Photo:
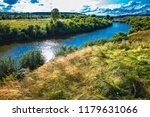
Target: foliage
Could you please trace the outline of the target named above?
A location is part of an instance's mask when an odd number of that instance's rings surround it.
[[[103,45],[108,41],[105,39],[99,39],[97,40],[93,40],[85,43],[84,46],[84,47],[97,45]]]
[[[30,51],[17,58],[8,57],[2,58],[0,58],[0,79],[1,81],[4,77],[4,80],[7,76],[12,75],[13,75],[14,80],[15,79],[19,79],[23,77],[29,72],[28,67],[31,70],[33,70],[40,66],[44,64],[44,58],[40,51],[36,50],[32,50],[34,51]]]
[[[0,58],[0,80],[3,80],[1,79],[17,71],[17,69],[16,60],[11,58],[12,57],[7,57],[9,58]]]
[[[21,68],[30,68],[28,69],[33,70],[40,66],[44,64],[44,58],[40,51],[36,50],[31,50],[33,51],[29,51],[21,56],[21,60],[20,61]]]
[[[128,38],[126,33],[120,32],[118,33],[114,36],[114,37],[109,40],[109,41],[114,42],[120,42],[124,40],[128,40],[126,39]]]
[[[67,46],[63,45],[65,46],[61,46],[61,47],[57,49],[56,54],[56,56],[63,56],[73,52],[79,49],[77,47]]]
[[[121,22],[127,23],[131,25],[132,27],[132,28],[129,32],[129,34],[134,33],[140,31],[149,30],[150,28],[150,17],[148,16],[133,16],[135,17],[131,16],[127,16],[129,17],[125,17],[121,19]]]
[[[67,35],[71,35],[79,33],[87,32],[103,28],[110,26],[112,24],[111,21],[105,19],[94,17],[83,15],[80,16],[76,15],[69,19],[62,19],[54,21],[47,19],[49,20],[39,20],[41,19],[35,20],[1,20],[0,23],[0,41],[1,43],[19,41],[25,41],[36,40],[40,39],[49,38]]]
[[[60,18],[60,14],[58,9],[56,8],[54,8],[51,12],[51,17],[53,21],[56,21]]]
[[[5,12],[0,12],[0,20],[7,20],[12,19],[10,20],[15,19],[17,20],[22,19],[45,19],[49,18],[49,14],[51,13],[47,12],[40,12],[26,13],[15,13],[11,12],[13,13]],[[70,12],[68,13],[61,13],[61,16],[63,19],[72,18],[77,15],[82,16],[83,16],[83,14],[77,13],[71,12],[73,13]]]

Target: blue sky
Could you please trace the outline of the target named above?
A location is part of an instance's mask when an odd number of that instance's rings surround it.
[[[48,12],[52,10],[54,8],[58,8],[60,11],[65,12],[78,12],[88,14],[107,15],[105,14],[115,15],[119,15],[138,14],[150,14],[150,0],[0,0],[0,11],[9,12]]]

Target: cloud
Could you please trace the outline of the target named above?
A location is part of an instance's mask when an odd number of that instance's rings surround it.
[[[150,4],[142,4],[141,2],[137,2],[131,1],[126,4],[111,4],[106,6],[102,6],[98,8],[97,9],[97,10],[93,12],[94,11],[89,8],[91,7],[88,7],[88,12],[86,9],[82,9],[81,12],[84,13],[89,14],[93,13],[99,15],[107,15],[107,14],[116,16],[119,15],[131,15],[146,14],[150,14]]]
[[[140,1],[142,1],[141,2],[137,2],[136,0],[131,1],[127,0],[113,0],[113,3],[112,0],[71,0],[0,0],[0,11],[9,12],[48,12],[50,11],[54,8],[58,8],[60,11],[64,12],[78,12],[88,14],[107,15],[105,14],[116,15],[121,15],[140,14],[150,14],[150,4],[146,2],[143,2],[147,0],[137,0]]]
[[[78,12],[82,9],[84,5],[90,5],[91,8],[94,8],[96,4],[100,1],[104,1],[102,0],[74,0],[76,1],[70,0],[0,0],[0,5],[1,5],[5,5],[3,7],[1,6],[0,7],[2,10],[2,11],[9,12],[36,12],[34,11],[39,12],[43,12],[47,11],[47,12],[52,10],[52,8],[57,8],[61,11],[63,12],[66,11],[66,12],[73,11]],[[7,5],[8,6],[11,5],[12,7],[11,9],[7,9]]]

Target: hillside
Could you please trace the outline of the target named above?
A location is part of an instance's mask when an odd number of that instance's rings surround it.
[[[29,74],[20,81],[16,80],[10,80],[10,75],[8,80],[1,84],[0,89],[0,99],[75,99],[79,100],[84,99],[150,99],[150,52],[150,30],[130,34],[129,36],[129,40],[116,43],[108,42],[101,46],[97,46],[87,47],[63,57],[57,57],[56,59],[45,64],[41,67]]]

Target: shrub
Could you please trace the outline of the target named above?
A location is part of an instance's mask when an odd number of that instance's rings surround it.
[[[17,67],[15,59],[13,59],[10,57],[8,58],[0,58],[0,80],[2,80],[2,78],[7,76],[17,71]]]
[[[121,19],[121,22],[126,23],[131,25],[133,27],[129,30],[129,34],[134,33],[139,31],[148,30],[150,29],[150,17],[146,16],[133,16],[135,17],[131,16],[127,16],[129,17],[125,17]]]
[[[127,34],[122,32],[118,32],[120,33],[117,33],[114,37],[110,39],[110,42],[119,42],[125,40],[127,40]]]
[[[104,45],[107,41],[104,39],[99,39],[97,40],[93,40],[88,42],[84,44],[84,47],[97,45]]]
[[[79,49],[77,47],[67,46],[62,46],[59,48],[58,49],[56,52],[56,56],[62,56],[68,54],[77,50]]]
[[[41,51],[35,50],[31,50],[33,51],[30,51],[22,55],[21,58],[20,62],[21,68],[30,68],[28,69],[33,70],[42,65],[43,65],[45,60],[44,59],[43,54],[42,56]]]

